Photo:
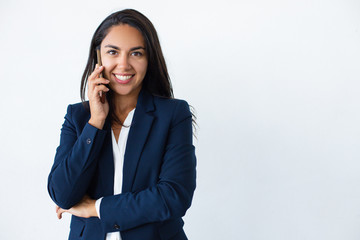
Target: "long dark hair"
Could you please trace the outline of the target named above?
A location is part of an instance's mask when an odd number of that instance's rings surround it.
[[[173,91],[166,64],[161,48],[157,33],[155,28],[149,19],[141,13],[133,9],[126,9],[114,13],[110,15],[99,25],[94,34],[91,41],[88,60],[82,77],[80,91],[81,99],[86,107],[85,100],[87,80],[93,71],[97,62],[96,50],[108,33],[111,27],[122,24],[127,24],[137,29],[143,36],[145,43],[145,50],[148,57],[148,62],[147,71],[142,83],[142,88],[153,95],[169,98],[174,98]],[[117,117],[114,112],[114,105],[112,99],[112,90],[110,90],[106,95],[109,106],[109,112],[110,122],[114,121],[122,125],[121,121]],[[193,113],[193,108],[191,107],[193,119],[193,124],[195,131],[197,125],[195,121],[196,117]]]
[[[80,94],[82,102],[85,102],[87,80],[93,71],[97,62],[96,53],[96,48],[100,46],[101,43],[108,33],[110,28],[117,25],[126,24],[136,28],[143,36],[145,43],[145,50],[148,57],[148,62],[147,71],[142,84],[142,88],[155,95],[167,98],[173,98],[173,91],[165,60],[161,48],[156,30],[148,18],[138,11],[131,9],[127,9],[113,13],[110,15],[99,25],[94,34],[91,41],[88,60],[81,80]],[[110,90],[107,94],[107,98],[110,108],[109,117],[113,120],[120,123],[119,120],[114,113],[114,108],[112,100],[112,91]]]

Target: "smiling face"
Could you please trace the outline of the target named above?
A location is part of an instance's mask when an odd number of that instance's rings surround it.
[[[101,43],[101,52],[102,64],[104,67],[104,77],[110,81],[109,85],[111,90],[113,90],[115,97],[125,97],[137,98],[142,86],[142,82],[146,74],[148,63],[145,48],[145,43],[142,34],[137,29],[126,24],[121,24],[110,28],[108,33]]]

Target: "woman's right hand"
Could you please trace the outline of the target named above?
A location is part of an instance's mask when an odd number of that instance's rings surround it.
[[[110,81],[104,78],[100,78],[99,75],[105,67],[101,66],[99,68],[97,64],[95,69],[89,77],[88,80],[88,96],[90,108],[91,117],[89,121],[89,124],[99,129],[102,129],[106,118],[109,112],[109,105],[105,97],[105,103],[101,103],[100,90],[103,94],[109,91],[109,88],[104,84],[109,84]]]

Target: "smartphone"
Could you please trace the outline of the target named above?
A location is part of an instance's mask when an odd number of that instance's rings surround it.
[[[98,66],[102,66],[101,56],[100,51],[100,49],[99,46],[96,50],[97,56],[97,60]],[[101,102],[104,103],[105,103],[106,93],[102,91],[99,92]],[[100,76],[102,79],[103,75],[101,72],[99,76]]]

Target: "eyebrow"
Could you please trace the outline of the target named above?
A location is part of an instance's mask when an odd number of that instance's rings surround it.
[[[120,48],[114,45],[111,45],[109,44],[105,46],[105,48],[108,47],[108,48],[112,48],[118,50],[120,50]],[[147,50],[145,48],[141,46],[136,46],[138,47],[134,47],[129,50],[132,51],[140,49]]]

